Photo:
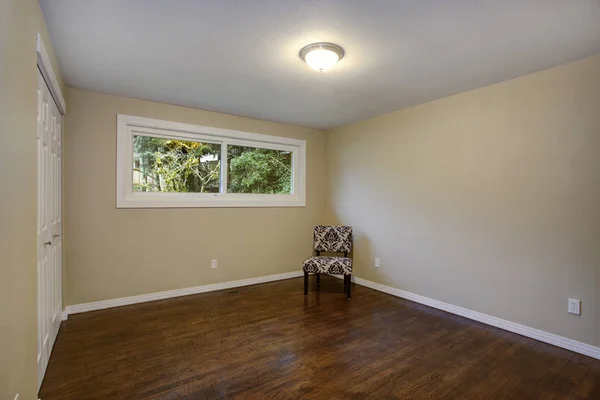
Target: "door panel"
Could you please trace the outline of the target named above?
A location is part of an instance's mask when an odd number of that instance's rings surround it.
[[[40,386],[44,376],[61,321],[62,303],[61,282],[62,278],[61,257],[62,246],[61,229],[62,220],[61,215],[61,136],[62,118],[46,84],[38,71],[38,126],[37,130],[38,152],[38,245],[37,277],[38,281],[38,352],[37,356],[38,368],[38,387]]]

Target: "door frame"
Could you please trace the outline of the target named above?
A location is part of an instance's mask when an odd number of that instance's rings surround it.
[[[43,77],[47,84],[51,94],[62,116],[66,115],[66,103],[55,73],[49,56],[40,33],[37,33],[36,40],[37,65]]]

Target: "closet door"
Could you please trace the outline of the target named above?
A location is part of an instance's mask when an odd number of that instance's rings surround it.
[[[62,303],[61,282],[62,278],[61,269],[61,170],[61,139],[62,117],[41,74],[38,71],[38,106],[37,129],[38,173],[38,194],[37,227],[38,251],[37,257],[38,315],[38,351],[37,355],[38,373],[38,387],[41,385],[48,363],[53,345],[57,335],[61,320]]]

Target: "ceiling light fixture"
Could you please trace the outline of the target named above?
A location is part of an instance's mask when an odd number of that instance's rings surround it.
[[[344,50],[339,46],[335,44],[322,42],[320,43],[313,43],[301,49],[299,54],[301,59],[305,61],[310,67],[320,72],[322,72],[331,68],[344,56]]]

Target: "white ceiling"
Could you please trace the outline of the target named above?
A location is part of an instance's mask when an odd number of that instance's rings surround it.
[[[217,0],[40,0],[66,84],[74,87],[317,128],[330,128],[497,82],[559,64],[600,53],[600,0]],[[335,42],[345,49],[346,55],[334,69],[324,73],[313,72],[297,55],[303,46],[316,41]]]

